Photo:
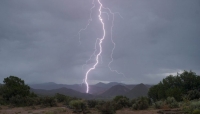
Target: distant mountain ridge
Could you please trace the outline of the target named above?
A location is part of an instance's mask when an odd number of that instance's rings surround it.
[[[138,85],[134,84],[130,85],[132,84],[127,85],[122,83],[115,82],[105,83],[100,82],[94,85],[89,85],[90,89],[89,93],[93,95],[89,97],[93,98],[96,97],[96,98],[101,97],[101,98],[108,97],[113,97],[119,95],[124,95],[130,98],[134,98],[140,96],[147,96],[148,90],[152,85],[149,85],[139,84]],[[65,84],[57,84],[53,82],[47,82],[49,83],[36,84],[32,84],[28,85],[33,89],[31,90],[37,94],[46,95],[54,95],[56,92],[62,94],[70,96],[80,97],[81,98],[87,98],[88,95],[85,95],[86,86],[83,83],[82,85],[78,84],[69,85]],[[78,94],[80,95],[77,95]]]
[[[126,97],[133,99],[131,98],[136,98],[142,96],[147,96],[147,94],[149,89],[148,87],[150,86],[147,86],[141,83],[142,84],[135,85],[132,89],[128,89],[125,84],[125,86],[123,85],[117,85],[113,86],[109,89],[104,92],[105,93],[100,94],[100,96],[109,97],[107,98],[112,98],[119,95],[128,96]]]
[[[30,87],[34,89],[38,89],[49,90],[62,88],[66,88],[70,89],[83,93],[85,93],[86,88],[85,84],[75,84],[71,85],[63,84],[58,84],[51,82],[47,82],[49,83],[34,84],[29,84]],[[106,88],[99,87],[94,85],[90,85],[90,89],[89,93],[94,94],[98,94],[104,92]]]
[[[34,89],[42,89],[47,90],[58,89],[63,87],[75,90],[82,93],[85,93],[86,88],[85,84],[75,84],[71,85],[65,84],[57,84],[53,82],[46,82],[48,83],[34,84],[29,84],[30,87]],[[106,83],[99,82],[99,83],[92,85],[90,85],[90,89],[89,93],[98,95],[99,94],[103,93],[104,92],[111,87],[117,85],[126,85],[121,83],[115,82],[111,82],[106,84]]]
[[[113,86],[109,89],[103,93],[99,95],[102,95],[100,96],[113,97],[119,95],[124,95],[129,91],[131,90],[126,87],[122,85],[116,85],[114,86]]]
[[[30,91],[35,93],[36,94],[43,96],[53,96],[57,93],[58,93],[69,96],[74,97],[86,99],[92,99],[93,97],[93,95],[84,93],[81,93],[77,91],[71,89],[65,88],[64,87],[62,88],[49,90],[37,89],[32,89],[31,87]]]
[[[125,96],[127,96],[129,98],[136,98],[142,96],[147,96],[149,88],[145,85],[142,83],[135,86],[135,87],[128,92],[127,92]]]

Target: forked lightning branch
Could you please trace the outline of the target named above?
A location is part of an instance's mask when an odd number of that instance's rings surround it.
[[[100,37],[99,39],[98,37],[95,43],[95,50],[91,56],[90,56],[89,60],[86,61],[86,65],[87,63],[92,57],[93,56],[95,56],[95,62],[92,67],[90,67],[87,71],[85,75],[84,82],[86,85],[86,93],[90,92],[89,91],[89,86],[88,79],[89,75],[92,71],[96,69],[97,65],[98,65],[100,60],[99,60],[101,57],[102,51],[103,53],[102,43],[103,43],[106,36],[106,32],[104,20],[102,17],[103,12],[104,13],[107,14],[109,20],[111,16],[112,17],[112,21],[110,29],[111,29],[111,41],[113,45],[112,51],[110,55],[111,60],[108,64],[108,67],[110,70],[111,71],[124,76],[124,74],[120,72],[116,71],[118,70],[113,70],[110,66],[113,61],[113,56],[114,50],[116,45],[113,39],[113,35],[112,33],[114,24],[115,14],[119,14],[117,15],[122,16],[118,13],[113,13],[109,8],[105,8],[100,0],[92,0],[92,4],[94,5],[90,8],[90,17],[87,24],[85,28],[82,29],[78,32],[79,36],[79,42],[81,43],[80,39],[81,35],[81,32],[87,29],[87,28],[90,24],[90,23],[92,20],[92,13],[95,7],[98,7],[98,13],[99,11],[98,17],[99,21],[101,24],[101,26],[103,33]],[[99,51],[96,55],[97,48],[98,47]],[[96,5],[97,4],[99,5]]]

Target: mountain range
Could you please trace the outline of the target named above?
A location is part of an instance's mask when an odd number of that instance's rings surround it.
[[[135,98],[141,96],[147,96],[148,90],[152,85],[137,84],[128,85],[126,84],[116,82],[104,83],[100,82],[94,85],[90,85],[90,89],[89,94],[87,94],[85,93],[86,87],[83,83],[83,85],[79,84],[70,85],[64,84],[57,84],[53,82],[47,82],[49,83],[33,84],[29,84],[30,88],[31,86],[31,91],[39,95],[45,95],[52,96],[58,93],[66,95],[73,97],[83,98],[86,99],[111,98],[112,98],[118,95],[123,95],[128,97],[129,98]]]

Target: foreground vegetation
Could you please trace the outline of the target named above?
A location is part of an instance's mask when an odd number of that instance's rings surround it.
[[[124,96],[117,96],[109,101],[97,100],[86,100],[68,96],[64,95],[58,93],[52,97],[48,96],[39,96],[31,92],[30,91],[30,87],[24,83],[24,81],[17,77],[13,76],[8,77],[4,79],[4,83],[0,88],[0,111],[4,106],[15,107],[31,107],[37,109],[36,107],[44,108],[49,107],[65,107],[60,109],[56,109],[51,112],[44,112],[54,114],[59,113],[67,113],[67,110],[71,110],[74,113],[82,113],[84,114],[97,112],[101,114],[115,114],[119,110],[129,109],[134,111],[138,110],[155,109],[172,109],[177,108],[181,111],[185,113],[194,114],[200,114],[200,76],[196,75],[193,71],[185,71],[181,74],[178,74],[175,76],[170,75],[164,79],[158,84],[153,86],[149,89],[148,96],[139,97],[134,99],[130,99]]]
[[[198,99],[200,95],[200,76],[196,75],[197,74],[191,71],[189,72],[185,71],[181,74],[177,74],[176,76],[171,75],[167,77],[161,81],[156,85],[150,88],[149,93],[148,91],[148,96],[155,101],[165,99],[169,96],[172,97],[174,97],[177,101],[181,101],[185,98],[190,99],[188,100]]]

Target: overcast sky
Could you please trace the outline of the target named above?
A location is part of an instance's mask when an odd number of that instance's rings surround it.
[[[87,30],[80,32],[80,45],[78,32],[87,25],[90,17],[90,10],[92,6],[92,0],[0,0],[0,83],[2,83],[4,78],[12,75],[20,77],[27,83],[34,83],[53,82],[67,84],[82,83],[86,72],[94,63],[94,57],[84,66],[94,51],[96,39],[102,37],[102,27],[98,19],[98,11],[99,5],[95,2],[96,7],[92,11],[92,20]],[[132,84],[142,83],[155,84],[168,75],[175,74],[184,70],[191,70],[200,75],[200,0],[101,0],[104,6],[109,8],[114,12],[119,12],[123,18],[116,13],[113,30],[113,39],[116,45],[113,55],[114,62],[110,65],[113,69],[123,72],[125,76],[109,71],[108,64],[111,60],[110,56],[113,46],[111,39],[111,24],[112,16],[110,15],[108,20],[107,14],[103,12],[102,16],[105,23],[106,32],[106,36],[102,45],[103,49],[101,60],[99,65],[90,73],[88,79],[90,85],[99,82],[120,82]]]

